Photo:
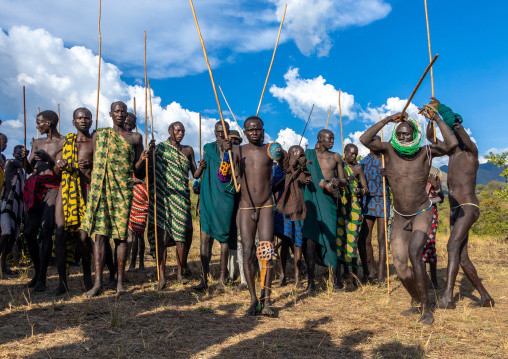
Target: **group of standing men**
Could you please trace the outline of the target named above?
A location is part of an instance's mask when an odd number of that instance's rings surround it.
[[[293,145],[288,152],[264,142],[264,125],[261,118],[254,116],[245,119],[243,131],[248,142],[242,145],[240,136],[230,136],[228,123],[218,122],[215,126],[216,141],[204,145],[204,157],[196,164],[193,148],[181,144],[185,134],[184,124],[176,122],[169,126],[169,139],[158,144],[152,140],[148,149],[144,149],[141,135],[134,131],[136,118],[122,101],[111,104],[112,128],[100,128],[91,135],[92,113],[83,107],[74,111],[73,122],[77,132],[62,136],[57,130],[58,117],[54,111],[43,111],[36,118],[37,128],[43,137],[33,141],[31,152],[17,145],[12,159],[5,164],[5,183],[2,194],[0,250],[4,262],[6,248],[19,231],[18,218],[25,216],[24,233],[36,273],[28,285],[38,291],[46,290],[46,272],[54,245],[60,282],[55,294],[67,292],[67,273],[66,260],[69,240],[79,243],[87,297],[101,293],[104,264],[110,268],[110,284],[115,285],[118,294],[125,292],[123,283],[126,260],[131,247],[141,247],[140,268],[144,251],[144,224],[148,213],[148,237],[152,246],[157,243],[158,288],[162,290],[167,284],[165,274],[167,247],[176,245],[177,280],[186,283],[190,274],[187,261],[193,234],[188,173],[200,179],[198,215],[200,214],[202,279],[196,290],[208,289],[209,263],[214,239],[221,243],[220,258],[221,273],[217,289],[222,289],[229,279],[228,265],[230,253],[237,250],[243,285],[247,284],[251,298],[248,314],[274,315],[270,299],[273,272],[274,234],[282,239],[281,262],[281,284],[285,284],[285,260],[289,246],[294,246],[296,286],[301,287],[299,272],[304,254],[308,275],[307,291],[315,290],[315,263],[331,268],[331,280],[337,290],[344,287],[343,278],[356,277],[360,258],[363,266],[364,281],[377,271],[378,283],[384,282],[387,250],[384,244],[384,228],[385,210],[391,206],[383,202],[383,176],[390,185],[395,213],[391,236],[391,249],[398,276],[415,304],[403,314],[420,313],[420,322],[430,324],[434,320],[428,297],[428,280],[422,255],[431,230],[432,212],[426,188],[432,158],[446,155],[450,157],[448,181],[451,215],[446,292],[436,306],[454,309],[453,290],[459,264],[481,295],[478,305],[494,305],[494,301],[485,290],[467,253],[468,231],[479,215],[479,204],[474,192],[478,165],[478,151],[462,126],[460,116],[434,99],[420,110],[430,121],[427,135],[437,123],[444,140],[435,142],[429,135],[430,145],[422,146],[422,131],[417,122],[402,114],[389,116],[369,128],[359,139],[371,152],[359,165],[357,161],[358,149],[354,144],[345,145],[343,157],[333,152],[334,134],[328,130],[319,131],[315,149],[305,149]],[[377,219],[380,248],[378,269],[376,269],[371,243],[372,229]],[[396,122],[391,142],[382,142],[377,133],[389,122]],[[256,256],[260,259],[263,283],[260,300],[255,289]],[[92,252],[95,271],[95,283],[91,275]],[[385,169],[381,165],[381,155],[385,160]]]

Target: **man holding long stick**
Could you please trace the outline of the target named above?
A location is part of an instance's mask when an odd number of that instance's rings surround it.
[[[113,128],[100,128],[94,135],[94,159],[91,183],[91,195],[88,202],[83,222],[82,227],[93,239],[95,235],[94,257],[95,271],[95,283],[93,288],[85,294],[86,298],[98,295],[102,289],[102,274],[107,252],[110,246],[109,239],[114,239],[117,262],[117,296],[125,293],[123,281],[125,267],[127,256],[127,239],[130,207],[132,202],[133,190],[133,173],[142,178],[144,174],[144,164],[148,154],[143,148],[142,136],[138,133],[129,132],[125,130],[125,122],[127,114],[127,105],[119,101],[111,104],[111,110],[110,115],[113,120]]]
[[[162,290],[166,285],[165,273],[167,253],[167,247],[176,245],[177,269],[177,280],[184,284],[188,282],[184,277],[184,273],[187,269],[187,258],[192,243],[193,229],[191,211],[189,180],[188,176],[190,171],[195,179],[200,178],[207,165],[206,160],[200,160],[198,169],[195,162],[194,149],[190,146],[180,144],[185,135],[185,126],[180,122],[175,122],[169,125],[169,139],[156,145],[154,154],[156,161],[155,174],[157,181],[156,195],[157,201],[157,216],[158,262],[159,278],[158,289]],[[149,222],[155,224],[154,212],[151,212]],[[154,139],[149,146],[154,146]]]
[[[435,145],[421,146],[423,138],[420,123],[399,113],[388,117],[370,127],[360,138],[361,143],[374,152],[384,154],[386,163],[386,174],[392,190],[393,195],[395,218],[391,238],[393,258],[399,278],[416,305],[401,313],[402,315],[421,314],[419,321],[424,324],[432,324],[434,320],[428,297],[428,278],[422,258],[423,249],[426,243],[432,220],[432,204],[429,200],[425,189],[431,166],[432,157],[444,156],[457,145],[457,141],[448,126],[437,116],[431,118],[439,125],[445,141]],[[389,122],[396,122],[390,143],[380,141],[375,135]],[[408,266],[408,258],[413,266],[412,271]]]

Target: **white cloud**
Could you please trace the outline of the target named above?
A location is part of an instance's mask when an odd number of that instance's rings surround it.
[[[118,65],[131,77],[142,77],[144,37],[143,31],[147,30],[147,59],[151,78],[162,78],[180,76],[202,72],[206,67],[189,3],[185,1],[124,0],[120,2],[103,1],[101,26],[102,40],[102,54],[105,59]],[[225,61],[233,61],[238,54],[256,52],[273,49],[281,18],[285,0],[267,0],[253,5],[251,1],[208,0],[195,2],[196,12],[212,66],[216,67]],[[332,44],[330,37],[331,32],[353,25],[361,26],[386,16],[390,10],[390,6],[382,0],[290,0],[288,4],[288,10],[280,41],[281,44],[293,39],[304,54],[308,55],[316,51],[320,55],[326,55]],[[3,0],[0,28],[8,29],[14,26],[25,25],[31,28],[43,28],[64,41],[67,46],[82,45],[98,54],[99,42],[97,26],[99,9],[97,0],[83,7],[72,1],[48,0],[42,2],[38,0]]]
[[[370,150],[363,145],[359,140],[360,136],[365,132],[363,131],[357,131],[354,133],[350,133],[346,139],[344,139],[344,146],[345,146],[350,143],[355,144],[358,148],[358,154],[363,157],[367,156],[370,152]]]
[[[279,130],[278,136],[276,142],[280,143],[284,149],[284,150],[288,151],[291,146],[300,144],[301,139],[301,145],[304,149],[308,147],[309,142],[307,138],[303,137],[299,134],[298,134],[293,130],[289,128]]]
[[[321,76],[311,79],[303,79],[299,77],[299,68],[290,68],[284,76],[286,87],[280,88],[275,85],[271,86],[270,93],[280,101],[287,101],[293,115],[305,121],[307,121],[312,106],[314,103],[314,109],[309,123],[309,127],[314,128],[318,127],[323,128],[326,126],[327,118],[330,104],[332,106],[329,124],[329,128],[335,128],[339,122],[339,115],[338,98],[339,92],[332,84],[326,84],[326,80]],[[343,117],[353,118],[357,115],[354,110],[354,96],[345,92],[341,92],[341,108]]]
[[[333,44],[330,33],[334,31],[352,26],[362,26],[382,18],[386,17],[391,10],[391,6],[383,0],[270,0],[277,5],[277,14],[280,19],[286,2],[288,5],[284,31],[295,41],[299,49],[303,54],[308,55],[316,52],[318,56],[327,56]]]
[[[84,106],[91,110],[95,120],[98,57],[84,47],[65,48],[62,40],[54,37],[44,30],[31,30],[26,27],[13,27],[8,35],[0,31],[0,64],[5,65],[0,67],[0,104],[5,113],[18,113],[15,119],[4,119],[0,130],[9,136],[9,149],[6,153],[10,155],[11,147],[23,142],[23,113],[18,111],[22,108],[22,86],[26,84],[27,118],[27,141],[36,136],[35,121],[38,106],[41,110],[52,109],[56,111],[59,102],[61,107],[61,132],[65,134],[76,130],[72,125],[72,114],[75,108]],[[138,125],[140,132],[144,133],[145,112],[144,107],[144,88],[138,85],[130,86],[120,79],[121,71],[114,65],[103,61],[101,68],[101,84],[99,114],[99,126],[110,126],[112,122],[109,116],[109,107],[111,103],[118,100],[123,101],[128,105],[129,111],[133,111],[133,97],[137,98],[137,107]],[[194,147],[198,157],[199,139],[198,113],[183,108],[180,104],[173,102],[161,108],[161,99],[152,92],[152,99],[155,136],[157,140],[167,140],[169,123],[180,121],[186,126],[186,136],[183,142]],[[203,144],[214,140],[213,128],[217,119],[202,116],[202,138]],[[236,124],[231,124],[231,128],[236,128]]]

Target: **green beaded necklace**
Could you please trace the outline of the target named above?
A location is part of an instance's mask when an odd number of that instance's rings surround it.
[[[416,129],[413,133],[413,141],[409,142],[400,142],[396,134],[396,130],[403,122],[398,123],[394,128],[390,142],[396,151],[404,155],[412,155],[416,153],[420,148],[423,141],[422,130],[419,122],[411,118],[410,117],[407,121],[412,123]]]

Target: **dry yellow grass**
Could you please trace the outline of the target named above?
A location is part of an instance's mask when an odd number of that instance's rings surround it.
[[[343,358],[508,358],[508,315],[506,306],[508,291],[508,243],[492,238],[470,238],[470,253],[486,286],[496,301],[496,308],[471,309],[467,305],[478,296],[461,272],[457,280],[456,297],[460,297],[455,311],[435,311],[435,325],[425,326],[416,323],[417,317],[404,318],[398,314],[409,306],[409,296],[397,280],[393,266],[391,267],[392,293],[388,298],[385,288],[369,285],[356,291],[329,293],[326,284],[326,269],[321,270],[318,293],[309,296],[293,289],[292,270],[288,270],[290,279],[288,287],[274,286],[275,307],[280,311],[277,318],[247,317],[244,313],[249,303],[248,291],[236,293],[231,287],[224,293],[213,292],[216,282],[212,281],[211,289],[206,294],[196,294],[190,287],[198,283],[198,275],[187,287],[175,282],[174,249],[170,249],[170,287],[162,292],[155,291],[155,281],[140,273],[128,273],[128,294],[116,300],[113,291],[107,291],[98,298],[83,299],[80,272],[72,267],[69,295],[56,299],[49,293],[32,293],[23,287],[27,277],[0,280],[0,357],[4,358],[113,358],[299,358],[318,357]],[[438,240],[438,274],[441,293],[444,286],[446,258],[446,239],[441,236]],[[199,271],[198,236],[196,232],[190,258],[191,268],[197,275]],[[49,272],[49,289],[57,286],[56,270],[52,267]],[[212,264],[213,278],[218,276],[217,244]],[[148,268],[154,271],[154,260],[147,261]]]

